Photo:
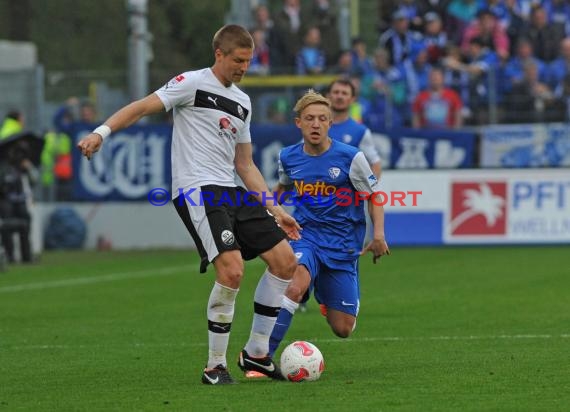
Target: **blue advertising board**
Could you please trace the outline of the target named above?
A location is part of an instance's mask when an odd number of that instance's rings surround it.
[[[170,191],[171,172],[170,167],[170,158],[172,125],[163,125],[145,125],[133,126],[114,134],[105,142],[100,153],[94,156],[91,161],[81,157],[78,151],[74,151],[73,161],[75,173],[74,184],[74,198],[78,200],[144,200],[151,189],[160,187]],[[384,169],[468,168],[474,166],[475,134],[444,131],[424,131],[412,129],[398,129],[383,133],[374,133],[373,138],[382,158]],[[298,128],[293,125],[252,125],[251,130],[254,161],[267,181],[269,187],[273,187],[277,182],[277,161],[280,150],[284,147],[301,141],[302,137]],[[93,128],[78,123],[74,129],[74,141],[76,142]]]
[[[416,169],[471,168],[475,167],[475,160],[476,134],[471,132],[462,132],[443,130],[425,130],[404,128],[386,130],[373,130],[373,135],[377,148],[381,155],[384,169]]]
[[[489,126],[481,128],[481,167],[565,167],[570,166],[570,124],[522,124],[520,125],[507,125]]]
[[[80,154],[78,150],[73,150],[73,168],[74,172],[73,195],[75,200],[95,200],[99,201],[112,200],[139,200],[145,198],[151,189],[160,187],[169,189],[171,180],[170,157],[170,147],[172,128],[170,124],[162,125],[144,125],[132,126],[117,133],[106,140],[100,152],[88,160]],[[83,124],[76,124],[74,128],[73,140],[76,144],[81,138],[90,132],[92,128]]]

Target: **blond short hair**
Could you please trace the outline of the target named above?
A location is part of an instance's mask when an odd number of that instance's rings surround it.
[[[304,109],[310,105],[317,104],[321,104],[326,106],[331,110],[331,101],[319,93],[312,89],[309,89],[296,103],[293,110],[298,118]]]

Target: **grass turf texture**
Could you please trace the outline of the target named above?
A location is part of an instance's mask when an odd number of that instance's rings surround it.
[[[567,247],[498,247],[488,248],[393,249],[393,255],[372,266],[370,255],[361,260],[361,311],[356,332],[347,341],[335,338],[312,300],[307,313],[298,313],[284,345],[300,338],[314,343],[322,350],[327,368],[319,381],[299,384],[264,380],[246,381],[235,364],[238,353],[247,340],[251,321],[253,291],[263,267],[261,261],[249,262],[237,303],[228,356],[230,370],[240,385],[213,387],[200,384],[200,374],[207,357],[205,307],[213,279],[212,270],[200,276],[195,252],[166,251],[45,253],[41,263],[31,266],[10,266],[9,272],[0,274],[0,410],[151,410],[212,410],[235,411],[299,410],[474,411],[568,410],[570,403],[570,273]]]

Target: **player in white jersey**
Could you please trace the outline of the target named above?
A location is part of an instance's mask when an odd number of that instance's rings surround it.
[[[234,382],[227,369],[226,353],[234,311],[235,301],[244,269],[243,261],[259,256],[269,265],[256,288],[254,299],[254,315],[250,338],[239,356],[238,365],[244,371],[256,371],[275,379],[283,379],[278,367],[268,355],[268,342],[283,296],[296,268],[296,259],[286,238],[300,239],[299,224],[276,203],[268,202],[264,208],[262,193],[270,192],[261,174],[253,162],[250,131],[251,105],[249,97],[235,86],[245,75],[253,55],[253,39],[242,26],[226,25],[215,34],[212,43],[216,62],[212,67],[180,74],[154,93],[121,109],[78,143],[78,147],[87,159],[98,151],[106,137],[111,133],[131,125],[144,116],[172,109],[174,122],[172,145],[172,196],[175,207],[195,242],[202,259],[200,271],[205,273],[208,263],[213,262],[216,278],[207,306],[209,357],[201,379],[204,384],[228,384]],[[233,183],[235,171],[250,192],[256,192],[260,196],[252,196]]]

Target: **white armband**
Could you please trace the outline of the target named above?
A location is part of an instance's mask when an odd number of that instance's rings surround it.
[[[92,133],[94,133],[99,134],[102,138],[103,142],[111,133],[111,128],[108,126],[104,124],[103,124],[94,129]]]

